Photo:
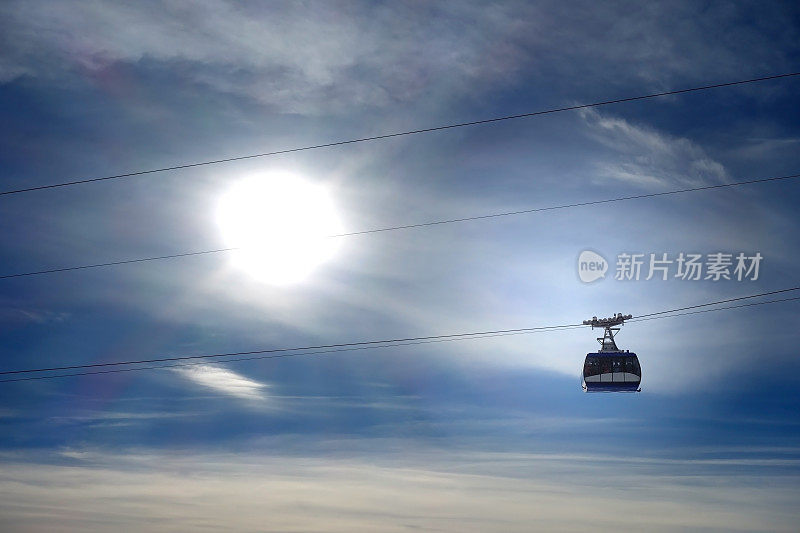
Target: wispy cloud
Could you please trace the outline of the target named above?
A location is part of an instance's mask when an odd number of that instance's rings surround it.
[[[662,87],[675,78],[703,78],[741,74],[743,65],[760,65],[768,72],[786,70],[797,47],[797,30],[785,25],[786,14],[780,6],[760,6],[758,19],[741,25],[749,6],[697,6],[690,2],[673,2],[631,11],[624,3],[582,3],[566,5],[556,1],[537,2],[535,7],[523,2],[462,2],[424,6],[410,1],[377,5],[367,2],[245,4],[229,2],[195,2],[190,5],[153,1],[124,4],[65,1],[59,3],[32,1],[2,3],[0,21],[6,22],[0,33],[4,53],[0,60],[0,82],[21,76],[56,77],[68,71],[96,72],[118,62],[168,64],[207,87],[250,97],[292,112],[307,112],[353,105],[371,105],[414,99],[434,87],[445,93],[480,90],[475,85],[509,80],[525,69],[533,71],[550,60],[562,78],[605,79],[609,83],[645,82]]]
[[[19,3],[6,6],[2,18],[8,20],[3,46],[5,59],[0,64],[0,82],[24,75],[39,77],[63,76],[72,70],[92,75],[118,63],[148,62],[170,68],[180,63],[180,71],[197,83],[217,91],[246,96],[283,112],[308,113],[410,100],[434,88],[446,90],[475,89],[474,84],[506,79],[518,69],[521,51],[514,41],[525,33],[517,18],[527,7],[469,3],[437,6],[435,16],[413,4],[393,3],[381,6],[340,3],[247,5],[230,2],[198,2],[189,7],[176,4],[142,6],[67,2],[55,4]]]
[[[530,531],[532,527],[553,531],[602,530],[673,531],[677,529],[743,531],[755,530],[788,531],[796,530],[797,465],[748,463],[749,470],[743,474],[741,460],[707,463],[640,460],[624,457],[410,450],[405,447],[402,457],[388,455],[359,458],[343,456],[277,456],[260,453],[172,455],[144,451],[127,454],[72,450],[62,454],[70,466],[16,459],[5,460],[0,475],[0,512],[4,531],[59,529],[81,531],[117,529],[193,531],[197,529],[343,531],[406,531],[413,528],[429,531]]]
[[[157,420],[184,418],[193,416],[197,416],[197,413],[183,411],[179,412],[107,412],[98,410],[94,411],[88,410],[78,414],[72,414],[64,416],[53,416],[48,419],[51,423],[67,425],[83,425],[94,428],[111,427],[117,428],[136,425],[146,424]]]
[[[726,168],[707,153],[703,147],[687,138],[673,136],[650,127],[633,123],[624,119],[601,113],[591,109],[582,110],[581,115],[594,138],[614,152],[614,158],[597,163],[601,176],[608,179],[618,180],[646,187],[655,187],[668,185],[697,186],[728,181],[729,177]]]
[[[200,366],[174,369],[176,373],[199,385],[206,387],[223,394],[247,400],[264,400],[267,385],[246,377],[231,370],[219,366],[201,365]]]
[[[743,146],[736,147],[737,154],[741,157],[748,158],[754,160],[760,160],[766,157],[774,156],[784,151],[788,152],[790,151],[795,152],[800,144],[800,138],[796,137],[781,137],[765,138],[752,138],[748,139]]]
[[[23,322],[39,324],[58,323],[66,321],[70,318],[70,313],[46,310],[18,308],[13,306],[0,306],[0,319],[12,322]]]

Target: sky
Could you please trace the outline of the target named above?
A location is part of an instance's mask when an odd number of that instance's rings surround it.
[[[796,531],[800,490],[800,393],[797,366],[797,300],[624,324],[617,344],[638,354],[643,369],[642,393],[585,394],[579,380],[585,355],[597,349],[597,330],[578,328],[506,336],[19,382],[0,383],[0,528],[6,531],[409,531],[558,531],[597,530]],[[4,191],[221,159],[800,71],[800,9],[792,2],[396,2],[78,2],[3,1],[0,11],[0,188]],[[798,286],[800,182],[783,181],[336,238],[335,251],[299,282],[278,285],[241,268],[231,252],[0,279],[0,354],[2,371],[560,325],[620,312],[636,316]],[[324,228],[330,235],[797,174],[800,143],[800,76],[775,80],[507,121],[0,196],[0,276],[228,247],[218,216],[220,200],[237,184],[253,179],[272,187],[290,174],[325,192],[339,219]],[[758,279],[679,279],[673,262],[667,279],[616,280],[619,254],[677,257],[681,254],[761,254]],[[606,277],[587,283],[579,278],[578,256],[588,249],[608,261]],[[254,227],[289,237],[301,220],[321,211],[311,202],[290,205],[300,218]]]

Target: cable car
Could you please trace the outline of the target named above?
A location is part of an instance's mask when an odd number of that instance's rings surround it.
[[[637,355],[627,350],[620,350],[615,343],[614,336],[621,328],[613,326],[623,325],[625,319],[631,319],[632,315],[615,314],[613,317],[600,319],[594,316],[591,320],[587,320],[582,323],[593,327],[604,327],[604,336],[597,339],[602,348],[597,352],[588,353],[585,359],[582,378],[582,387],[585,392],[641,392],[641,369]]]

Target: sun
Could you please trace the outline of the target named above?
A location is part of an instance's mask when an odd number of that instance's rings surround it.
[[[325,187],[288,172],[275,172],[247,178],[233,185],[220,199],[217,206],[216,219],[226,247],[237,248],[231,252],[234,265],[260,281],[275,285],[288,285],[303,281],[320,265],[328,260],[335,254],[341,239],[329,237],[343,232],[343,227],[330,195]]]

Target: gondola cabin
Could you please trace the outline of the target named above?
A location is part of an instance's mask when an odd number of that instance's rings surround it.
[[[586,325],[604,328],[604,336],[597,339],[602,348],[597,352],[588,353],[585,358],[582,376],[582,387],[585,392],[640,392],[640,388],[642,372],[637,355],[629,351],[620,350],[615,343],[614,336],[619,330],[619,326],[632,317],[631,315],[616,314],[612,317],[599,319],[595,317],[582,323]]]
[[[583,372],[583,389],[587,392],[636,392],[640,390],[641,378],[641,368],[636,354],[629,352],[600,352],[586,354]]]

